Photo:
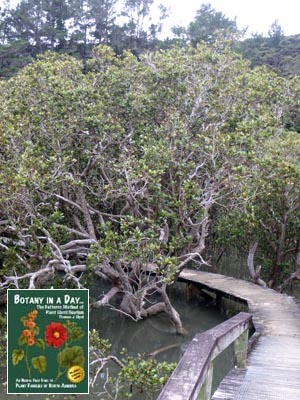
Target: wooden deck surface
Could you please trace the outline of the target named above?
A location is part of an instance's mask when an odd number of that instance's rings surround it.
[[[224,379],[212,398],[214,400],[300,400],[300,306],[293,298],[245,281],[210,273],[186,269],[181,273],[180,277],[191,282],[197,282],[218,291],[247,301],[249,310],[253,315],[253,320],[256,330],[261,333],[249,356],[247,370],[233,370]]]

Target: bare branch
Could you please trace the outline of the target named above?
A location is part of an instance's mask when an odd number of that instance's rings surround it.
[[[60,246],[60,250],[62,251],[67,250],[73,248],[77,246],[81,246],[88,245],[97,244],[97,241],[94,239],[85,239],[81,240],[77,239],[79,240],[73,240],[65,244]]]
[[[81,209],[85,218],[85,221],[87,225],[87,229],[90,236],[90,237],[96,241],[96,235],[93,222],[92,221],[88,207],[88,203],[87,203],[85,195],[82,187],[79,187],[77,192],[78,198],[81,204]]]
[[[75,202],[63,196],[59,195],[55,193],[54,192],[54,196],[59,199],[62,200],[67,203],[73,206],[78,209],[82,212],[83,212],[83,210],[81,206]]]
[[[67,231],[68,232],[80,237],[86,238],[87,239],[89,238],[89,234],[87,232],[83,232],[69,227],[68,226],[55,223],[53,225],[56,227],[60,228]]]
[[[120,292],[119,288],[117,287],[112,287],[109,291],[109,292],[104,295],[102,299],[92,304],[92,307],[98,308],[105,305],[108,305],[109,303],[116,294]]]
[[[255,268],[254,265],[254,257],[258,246],[258,242],[256,241],[250,245],[247,262],[249,272],[251,277],[254,281],[256,283],[261,286],[266,287],[267,287],[267,285],[260,277],[261,266],[259,266]]]

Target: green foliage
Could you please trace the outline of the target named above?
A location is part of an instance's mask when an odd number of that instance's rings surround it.
[[[284,36],[279,24],[274,23],[270,29],[268,38],[261,35],[256,34],[251,37],[236,43],[235,47],[240,51],[245,58],[251,61],[252,66],[258,66],[265,65],[274,70],[279,74],[285,76],[298,76],[300,71],[299,47],[300,43],[300,35]]]
[[[212,243],[216,232],[218,244],[226,246],[240,244],[246,251],[254,240],[258,242],[265,275],[280,282],[292,268],[299,242],[299,136],[297,132],[300,80],[281,77],[265,68],[253,68],[232,50],[232,42],[219,38],[212,45],[198,44],[195,48],[191,46],[144,54],[139,60],[128,51],[120,58],[107,45],[94,48],[93,58],[84,64],[70,56],[47,53],[8,81],[0,83],[0,157],[3,161],[0,175],[1,261],[5,275],[35,271],[54,260],[55,269],[79,267],[80,274],[88,264],[91,275],[95,271],[117,278],[128,276],[126,293],[131,293],[137,309],[139,301],[150,302],[143,266],[153,265],[161,284],[171,284],[184,264],[192,260],[202,265],[205,252],[209,253],[207,239]],[[137,381],[137,391],[144,385],[149,393],[163,383],[166,369],[140,356],[136,362],[130,356],[123,360],[125,366],[119,377],[120,382],[132,384]],[[67,367],[75,358],[77,363],[84,362],[77,345],[61,351],[59,363]],[[105,357],[109,355],[109,344],[91,332],[91,345]],[[83,334],[75,327],[70,327],[72,340],[77,340]],[[129,275],[133,269],[139,273]]]
[[[16,349],[13,351],[12,358],[12,362],[14,366],[18,365],[20,361],[22,361],[24,357],[25,353],[24,350],[20,349]]]
[[[116,399],[135,398],[143,392],[143,398],[152,399],[159,392],[170,376],[176,365],[175,363],[159,362],[157,360],[147,357],[145,354],[129,355],[126,349],[122,349],[122,359],[112,356],[114,360],[120,368],[119,372],[112,375],[107,371],[109,378],[109,383],[105,387],[106,393],[103,397],[108,399],[112,397]],[[92,330],[89,337],[90,341],[90,352],[92,358],[96,354],[99,361],[102,362],[102,368],[106,367],[106,363],[110,358],[111,345],[107,339],[100,338],[98,330]]]
[[[165,384],[176,365],[176,363],[158,362],[154,359],[146,359],[145,355],[138,354],[136,357],[128,356],[124,359],[122,359],[124,366],[120,371],[117,378],[121,387],[118,398],[131,398],[139,393],[145,393],[149,399],[153,398],[153,395],[157,393],[162,387]]]
[[[194,20],[189,25],[187,29],[187,36],[191,44],[195,45],[201,41],[208,43],[214,43],[218,37],[218,32],[222,31],[227,33],[237,33],[238,29],[235,20],[231,20],[225,16],[222,12],[218,12],[209,4],[203,4],[197,12]]]
[[[12,4],[11,7],[5,7],[1,10],[0,21],[0,76],[9,77],[21,68],[34,60],[36,56],[50,50],[59,53],[67,53],[83,59],[90,57],[94,46],[101,44],[110,46],[120,54],[124,49],[131,49],[137,56],[142,50],[155,46],[158,42],[157,36],[161,29],[161,23],[167,13],[164,6],[159,7],[157,22],[149,16],[153,4],[152,0],[145,1],[97,0],[21,0],[16,5]]]
[[[82,327],[77,325],[76,322],[67,321],[66,326],[68,330],[68,343],[73,341],[82,339],[85,334],[82,328]]]
[[[238,242],[240,247],[247,251],[251,242],[258,241],[264,277],[270,280],[275,279],[277,285],[290,275],[295,267],[294,262],[298,249],[298,235],[300,224],[300,196],[299,187],[300,171],[298,162],[300,149],[299,134],[288,132],[279,138],[272,137],[267,140],[254,162],[246,167],[244,180],[240,187],[241,202],[242,206],[235,208],[220,217],[218,223],[218,233],[220,242],[224,245],[231,246]]]
[[[33,357],[32,360],[32,364],[34,369],[38,370],[38,372],[42,373],[46,372],[47,366],[47,360],[45,356],[39,356],[37,357]]]
[[[225,37],[235,37],[234,46],[255,66],[265,64],[285,75],[299,75],[299,35],[285,36],[278,21],[273,22],[266,37],[256,34],[249,38],[242,40],[240,36],[247,30],[239,31],[236,24],[236,20],[227,18],[222,12],[216,10],[209,4],[202,4],[197,11],[194,19],[186,26],[176,26],[172,28],[173,37],[162,40],[158,38],[162,30],[163,23],[168,16],[166,7],[161,4],[157,6],[153,0],[50,0],[22,0],[15,4],[8,2],[1,8],[0,23],[0,76],[7,78],[14,75],[19,70],[36,59],[36,56],[50,50],[59,53],[67,53],[85,61],[91,58],[96,45],[109,45],[118,55],[129,49],[139,61],[141,54],[150,49],[168,49],[175,44],[196,46],[199,42],[214,43],[220,40],[220,33]]]
[[[277,47],[284,36],[284,34],[278,20],[275,20],[270,27],[268,34],[270,40],[270,44],[275,47]]]
[[[110,344],[108,339],[106,339],[100,338],[98,331],[97,332],[94,328],[93,330],[89,332],[89,347],[91,352],[95,351],[96,350],[100,353],[101,357],[106,357],[109,355],[111,348],[112,345]]]
[[[83,350],[81,346],[74,346],[72,347],[67,347],[60,351],[57,356],[57,360],[58,364],[66,368],[68,368],[74,365],[78,365],[83,366],[85,361],[85,358]]]
[[[264,204],[261,200],[250,207],[247,203],[261,182],[249,183],[248,176],[258,169],[266,176],[267,163],[262,165],[262,152],[267,155],[272,138],[281,138],[286,126],[291,130],[298,103],[299,84],[296,79],[289,81],[263,68],[252,69],[239,56],[231,51],[232,42],[220,39],[211,46],[200,44],[196,48],[188,47],[150,53],[142,57],[140,63],[129,51],[119,58],[107,45],[95,49],[94,58],[86,63],[84,71],[82,63],[71,57],[47,53],[8,82],[1,82],[0,125],[1,156],[6,160],[0,172],[1,193],[0,202],[4,214],[15,225],[15,237],[24,236],[24,241],[16,246],[9,245],[3,254],[6,271],[16,266],[20,269],[27,263],[34,268],[50,259],[54,245],[40,238],[47,233],[57,245],[63,246],[74,238],[90,237],[92,224],[96,239],[92,247],[83,249],[91,270],[100,262],[118,263],[126,271],[133,262],[155,264],[165,283],[171,283],[178,272],[178,266],[210,232],[203,224],[212,219],[219,205],[229,207],[237,214],[235,207],[238,203],[246,204],[247,218],[241,221],[246,237],[257,228],[257,209]],[[229,218],[219,210],[216,215],[220,216],[219,232],[224,231]],[[88,205],[91,214],[89,222],[83,208],[83,196]],[[273,187],[260,189],[265,193],[275,190],[275,181],[272,176]],[[71,254],[71,264],[77,262]]]

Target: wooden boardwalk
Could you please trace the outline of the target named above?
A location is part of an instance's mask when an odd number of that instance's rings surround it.
[[[276,292],[270,289],[265,289],[250,282],[201,271],[185,269],[179,277],[190,282],[198,283],[214,290],[218,293],[233,296],[247,301],[250,313],[252,313],[256,331],[260,334],[248,358],[248,364],[246,370],[233,370],[225,377],[220,386],[213,396],[211,400],[300,400],[300,307],[293,298]]]

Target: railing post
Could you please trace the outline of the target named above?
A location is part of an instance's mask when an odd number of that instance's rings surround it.
[[[190,343],[168,381],[156,400],[211,400],[213,369],[213,362],[219,354],[221,354],[230,344],[235,343],[234,350],[237,364],[240,368],[246,365],[248,335],[248,328],[251,315],[246,313],[241,313],[201,334],[197,334]]]
[[[216,296],[216,307],[219,309],[217,310],[223,311],[221,310],[222,306],[222,299],[223,297],[221,293],[217,293]]]
[[[245,368],[247,363],[248,340],[249,329],[247,329],[235,340],[234,344],[234,348],[235,362],[237,367],[240,368]]]
[[[197,400],[210,400],[211,398],[212,385],[213,371],[213,362],[211,362],[204,382],[199,393]]]

